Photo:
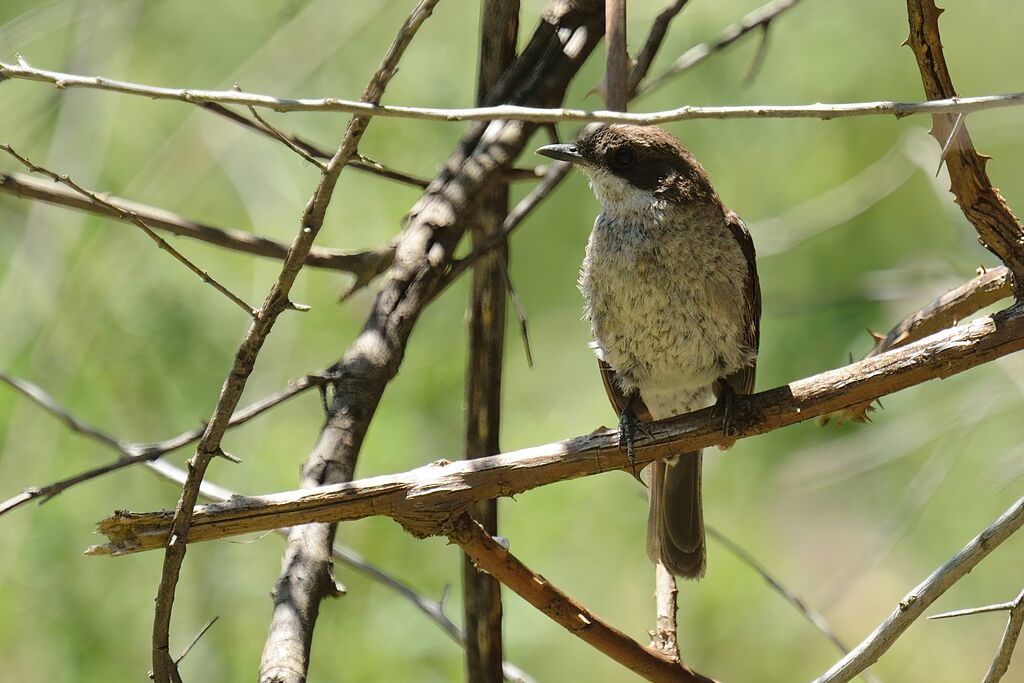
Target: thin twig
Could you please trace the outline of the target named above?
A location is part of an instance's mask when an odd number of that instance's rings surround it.
[[[724,432],[719,408],[714,407],[647,424],[649,432],[637,440],[633,462],[619,449],[617,430],[600,430],[568,440],[466,462],[440,462],[403,473],[313,489],[282,492],[197,509],[192,529],[192,543],[295,524],[326,523],[383,515],[396,519],[410,532],[425,535],[436,534],[446,522],[477,500],[513,495],[554,482],[616,470],[627,470],[682,452],[695,451],[738,438],[750,437],[801,422],[848,405],[896,392],[932,379],[948,377],[1024,348],[1024,308],[1017,307],[932,336],[925,340],[784,386],[738,398],[733,410],[733,428]],[[120,554],[160,548],[168,536],[168,514],[116,512],[98,525],[111,543],[88,549],[90,554]]]
[[[322,172],[326,171],[326,164],[321,160],[316,158],[285,134],[264,119],[258,112],[257,108],[249,106],[248,108],[253,118],[260,126],[263,131],[267,133],[273,138],[279,141],[306,161],[315,166]]]
[[[644,79],[649,71],[654,59],[664,40],[671,22],[687,4],[689,0],[673,0],[667,7],[658,14],[653,22],[644,45],[629,76],[628,91],[630,98],[635,96],[639,85]]]
[[[34,500],[46,501],[74,486],[140,463],[149,463],[173,451],[199,440],[205,428],[192,430],[159,442],[135,443],[121,441],[110,435],[75,418],[40,387],[32,383],[0,373],[0,379],[27,397],[76,432],[87,436],[119,453],[119,457],[111,462],[40,487],[30,487],[0,504],[0,516]],[[284,389],[257,401],[232,415],[229,427],[241,425],[268,410],[304,392],[314,386],[321,386],[330,379],[322,374],[314,374],[293,381]]]
[[[14,150],[11,144],[0,144],[0,149],[16,159],[31,172],[41,174],[51,178],[54,182],[63,184],[87,199],[93,204],[115,214],[123,220],[135,224],[162,249],[168,253],[196,275],[239,307],[251,317],[255,316],[256,311],[248,304],[221,284],[206,271],[200,268],[163,239],[138,215],[109,202],[95,193],[80,186],[67,175],[59,175],[34,163]]]
[[[174,662],[176,666],[190,653],[193,648],[205,634],[216,622],[220,617],[215,616],[203,626],[175,659]]]
[[[657,125],[678,121],[704,119],[812,119],[831,120],[841,118],[871,116],[892,116],[900,118],[912,115],[964,113],[1024,105],[1024,92],[1020,92],[974,97],[956,97],[914,102],[884,101],[803,105],[687,106],[658,112],[640,113],[506,105],[468,108],[438,108],[380,105],[365,101],[354,101],[335,98],[279,98],[275,96],[227,91],[163,88],[107,79],[36,69],[25,64],[13,65],[0,62],[0,78],[23,79],[50,83],[60,88],[84,87],[140,96],[152,99],[175,100],[198,105],[211,102],[265,108],[281,112],[296,111],[338,112],[356,114],[366,118],[383,117],[440,121],[475,121],[512,120],[536,123],[571,122],[630,123],[641,125]],[[656,86],[652,83],[641,88],[641,94]]]
[[[715,528],[706,525],[707,534],[718,542],[738,559],[749,567],[763,579],[769,587],[796,609],[811,625],[821,633],[845,655],[849,652],[848,648],[840,639],[825,617],[768,571],[754,556]],[[860,676],[868,683],[878,683],[878,678],[866,670]]]
[[[152,228],[241,252],[283,260],[288,252],[288,245],[244,231],[220,228],[192,220],[167,210],[104,194],[105,203],[121,208],[123,214],[93,202],[79,193],[27,175],[0,172],[0,190],[16,196],[38,200],[55,205],[84,211],[130,223],[124,214],[137,216]],[[387,247],[372,251],[350,252],[320,247],[313,247],[304,262],[311,267],[335,270],[352,273],[358,279],[375,277],[391,263],[392,249]]]
[[[851,680],[861,672],[880,658],[927,608],[1024,524],[1024,498],[1021,498],[993,523],[967,544],[952,558],[934,572],[902,599],[894,610],[878,628],[850,653],[817,679],[814,683],[844,683]]]
[[[640,87],[639,94],[644,94],[662,85],[666,80],[694,67],[715,53],[729,46],[751,31],[763,27],[765,34],[762,40],[766,40],[767,28],[771,21],[797,4],[798,0],[773,0],[751,12],[738,22],[727,27],[711,41],[693,47],[678,58],[669,68]],[[755,65],[763,55],[759,58],[755,56]]]

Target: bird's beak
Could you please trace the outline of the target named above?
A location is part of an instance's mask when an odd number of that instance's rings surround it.
[[[576,164],[585,164],[586,162],[584,158],[575,144],[549,144],[536,149],[536,153],[556,160],[564,161]]]

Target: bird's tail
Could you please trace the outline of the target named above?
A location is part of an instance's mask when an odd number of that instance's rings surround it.
[[[704,575],[706,564],[706,552],[701,495],[701,451],[695,451],[664,461],[655,462],[652,466],[650,507],[647,534],[647,552],[653,562],[660,561],[672,574],[689,579],[698,579]]]

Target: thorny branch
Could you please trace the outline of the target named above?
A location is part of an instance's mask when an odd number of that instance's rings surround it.
[[[906,595],[881,625],[857,647],[813,683],[844,683],[851,680],[866,668],[878,660],[928,607],[962,577],[966,575],[989,554],[1024,524],[1024,497],[1015,503],[1001,516],[966,545],[952,558]]]
[[[175,100],[199,105],[212,102],[264,108],[282,112],[299,111],[342,112],[368,117],[388,117],[418,120],[449,121],[476,121],[505,120],[538,123],[573,122],[630,123],[641,125],[658,125],[678,121],[704,119],[722,119],[809,118],[825,120],[869,116],[892,116],[900,118],[910,115],[964,113],[1024,105],[1024,92],[974,97],[950,97],[920,102],[876,101],[872,102],[796,105],[711,106],[686,106],[658,112],[637,113],[512,105],[466,108],[439,108],[379,105],[365,101],[355,101],[336,98],[281,98],[269,95],[207,90],[163,88],[102,78],[36,69],[23,62],[17,65],[0,62],[0,78],[23,79],[50,83],[59,88],[79,87],[104,90],[156,99]]]
[[[998,649],[982,683],[998,683],[1008,670],[1011,658],[1024,623],[1024,590],[1022,590],[1015,599],[1007,602],[975,608],[954,611],[928,617],[929,620],[944,619],[998,611],[1008,612],[1007,624]]]

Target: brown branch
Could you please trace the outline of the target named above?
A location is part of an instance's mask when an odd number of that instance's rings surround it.
[[[34,500],[44,502],[77,485],[139,463],[150,463],[173,451],[199,440],[205,428],[192,430],[159,442],[143,443],[124,442],[75,418],[48,394],[35,384],[0,373],[0,381],[8,384],[64,423],[73,431],[84,435],[118,452],[121,456],[107,464],[89,469],[74,475],[40,487],[30,487],[0,504],[0,516]],[[310,375],[291,382],[285,389],[257,401],[232,415],[229,427],[241,425],[268,410],[298,395],[315,386],[322,386],[328,379],[322,375]]]
[[[152,228],[245,253],[283,260],[288,253],[288,245],[243,231],[220,228],[194,221],[173,212],[117,197],[103,195],[105,202],[120,209],[122,213],[84,197],[79,193],[25,175],[0,172],[0,190],[19,197],[25,197],[55,205],[84,211],[130,223],[124,214],[135,215]],[[376,251],[349,252],[319,247],[313,247],[304,262],[312,267],[350,272],[359,279],[372,278],[387,268],[390,263],[393,251],[389,246]]]
[[[394,518],[416,535],[431,535],[477,500],[514,495],[549,483],[616,470],[630,470],[632,465],[619,447],[617,431],[599,430],[585,436],[469,462],[442,461],[412,471],[307,491],[301,490],[235,500],[223,506],[213,505],[196,510],[192,541],[208,540],[309,522],[332,522],[382,515]],[[647,425],[651,434],[636,441],[635,462],[637,467],[680,452],[698,450],[738,438],[762,434],[938,378],[946,378],[1024,348],[1024,307],[1015,307],[942,332],[915,343],[786,385],[740,398],[733,410],[734,431],[723,433],[720,409],[713,407]],[[89,549],[90,554],[121,554],[159,548],[167,536],[169,512],[135,513],[116,512],[98,525],[111,543]]]
[[[260,681],[265,683],[300,679],[304,679],[308,660],[309,640],[317,617],[320,598],[336,593],[331,572],[315,572],[306,576],[305,597],[312,603],[306,611],[294,599],[296,594],[279,581],[273,590],[274,611],[260,664]],[[342,141],[308,204],[301,223],[302,227],[289,256],[306,249],[321,226],[339,176],[344,166],[357,152],[358,143],[371,119],[355,115],[349,122]],[[438,0],[420,0],[401,27],[378,68],[371,77],[361,99],[375,104],[379,102],[387,85],[397,72],[400,60],[420,27],[431,14]],[[282,281],[289,277],[283,291],[284,297],[295,276],[289,272],[289,257],[282,272]],[[288,554],[296,551],[292,533],[289,537]],[[293,271],[296,275],[301,266],[299,262]],[[274,298],[273,291],[268,298],[268,305]]]
[[[952,326],[976,312],[1013,294],[1009,272],[1005,266],[984,270],[977,277],[937,298],[921,309],[908,315],[885,336],[876,338],[874,347],[864,358],[869,358],[921,339]],[[820,425],[834,420],[839,425],[849,421],[864,422],[868,420],[867,414],[872,410],[870,401],[853,405],[821,418]]]
[[[511,105],[465,108],[439,108],[379,105],[364,101],[354,101],[335,98],[306,99],[223,91],[163,88],[93,77],[36,69],[25,64],[13,65],[0,62],[0,78],[21,79],[50,83],[59,88],[83,87],[164,100],[180,101],[198,105],[209,102],[266,108],[278,111],[315,111],[357,114],[365,118],[382,117],[453,122],[504,120],[535,123],[574,122],[628,123],[640,125],[657,125],[678,121],[704,119],[832,119],[869,116],[891,116],[901,118],[909,115],[967,113],[999,108],[1024,106],[1024,91],[976,97],[963,97],[914,102],[883,101],[833,104],[724,106],[683,106],[675,109],[646,113],[637,113]],[[655,86],[651,84],[640,89],[642,95]]]
[[[663,42],[671,22],[687,4],[689,0],[674,0],[656,16],[644,45],[639,54],[629,76],[628,91],[630,99],[636,96],[637,89],[648,73],[655,57]]]
[[[16,159],[31,172],[45,175],[53,181],[64,185],[97,207],[139,227],[160,249],[164,250],[202,280],[243,310],[252,318],[256,311],[248,304],[221,284],[206,271],[199,267],[164,240],[137,214],[111,203],[97,194],[77,184],[67,175],[59,175],[34,163],[14,150],[10,144],[0,144],[0,149]]]
[[[1018,282],[1024,281],[1024,227],[992,184],[985,169],[988,158],[976,151],[966,125],[954,115],[934,115],[931,133],[945,150],[944,154],[953,193],[959,206],[978,233],[980,243],[999,258],[1009,269]],[[907,43],[912,49],[916,58],[925,92],[929,99],[955,99],[957,95],[946,64],[938,28],[938,18],[942,11],[936,7],[933,0],[906,0],[910,29]],[[1024,300],[1024,289],[1016,293],[1017,301]]]
[[[815,681],[815,683],[844,683],[853,679],[859,673],[878,660],[928,607],[960,579],[964,577],[989,554],[1024,524],[1024,498],[1020,498],[1000,517],[966,545],[953,557],[904,597],[894,610],[878,628],[851,652]]]
[[[714,39],[693,47],[682,55],[666,70],[639,88],[638,94],[644,94],[664,84],[666,80],[691,69],[715,53],[726,48],[753,30],[760,28],[765,31],[774,19],[797,4],[798,0],[773,0],[749,13],[738,22],[727,27]]]
[[[628,77],[631,70],[627,48],[626,0],[605,0],[605,28],[607,52],[605,76],[606,105],[610,110],[625,111],[628,99]]]
[[[540,576],[532,572],[497,542],[477,523],[464,514],[455,518],[446,533],[450,539],[459,545],[481,570],[487,572],[570,632],[635,673],[650,681],[669,681],[713,683],[710,679],[696,673],[654,649],[644,647],[578,603]]]
[[[474,265],[467,311],[467,362],[465,380],[464,425],[464,457],[470,459],[499,453],[502,378],[506,309],[507,249],[497,248]],[[478,570],[468,556],[462,555],[463,613],[466,637],[465,658],[465,680],[471,683],[500,683],[503,676],[502,602],[500,584],[492,577]],[[520,0],[484,0],[481,6],[480,42],[477,87],[477,103],[482,105],[516,56],[520,7]],[[508,211],[509,193],[507,183],[497,182],[482,193],[470,233],[474,246],[500,232]],[[493,536],[498,533],[497,500],[476,502],[470,514]]]

